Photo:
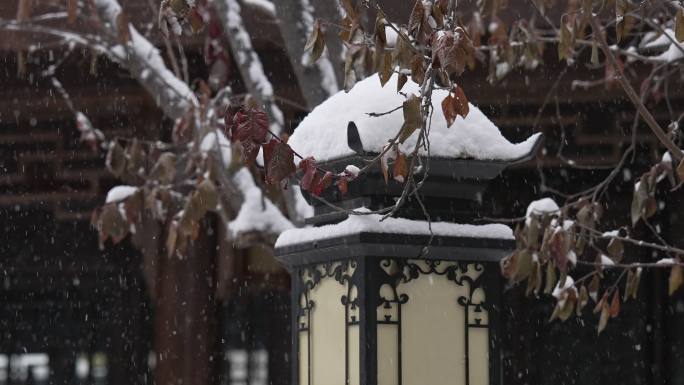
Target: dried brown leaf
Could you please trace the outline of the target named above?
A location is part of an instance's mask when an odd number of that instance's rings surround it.
[[[345,16],[351,18],[349,19],[354,19],[356,18],[358,13],[356,9],[353,4],[353,0],[340,0],[339,2],[346,15]]]
[[[528,279],[527,280],[526,295],[529,296],[533,293],[538,294],[539,289],[541,285],[541,267],[538,262],[534,262]]]
[[[310,57],[309,59],[310,63],[316,62],[321,56],[325,48],[325,38],[324,34],[322,30],[321,23],[319,19],[317,19],[314,24],[313,29],[306,42],[304,49],[310,53]]]
[[[389,177],[388,164],[390,159],[394,159],[395,155],[398,151],[395,148],[387,150],[390,145],[388,142],[383,148],[384,155],[380,158],[380,165],[386,185],[389,181]]]
[[[408,163],[406,155],[399,151],[398,154],[394,162],[393,167],[393,179],[400,183],[404,183],[408,174]]]
[[[400,73],[397,80],[397,92],[400,92],[401,90],[408,80],[408,76],[406,74]]]
[[[462,116],[465,119],[469,111],[469,107],[467,99],[461,87],[457,87],[452,90],[453,94],[450,92],[441,103],[443,113],[447,121],[447,127],[451,127],[458,115]]]
[[[464,71],[467,63],[474,58],[475,51],[471,41],[465,30],[459,27],[454,31],[442,32],[434,35],[432,43],[433,49],[433,66],[436,68],[442,68],[447,74],[452,79],[461,75]]]
[[[408,31],[412,36],[417,37],[421,31],[425,22],[425,9],[422,0],[416,0],[413,7],[409,18],[408,27]]]
[[[565,22],[561,19],[560,26],[560,33],[558,47],[558,52],[559,60],[567,59],[571,57],[572,48],[573,44],[572,39],[572,33]]]
[[[205,23],[201,15],[196,8],[193,7],[189,12],[187,17],[192,31],[195,34],[199,33],[204,27]]]
[[[404,122],[401,129],[401,133],[399,137],[399,142],[402,143],[415,132],[415,130],[422,126],[422,119],[420,109],[420,98],[414,94],[410,94],[408,98],[403,103],[402,109],[404,118]]]
[[[105,163],[107,168],[114,176],[119,177],[123,174],[126,166],[126,158],[125,151],[121,145],[116,141],[110,142],[110,144]]]
[[[180,14],[182,15],[186,13],[189,7],[189,6],[186,0],[169,0],[169,4],[174,13]]]
[[[632,294],[632,298],[636,300],[638,295],[638,292],[640,281],[642,270],[641,268],[637,268],[635,273],[633,286],[631,294]]]
[[[597,329],[599,335],[603,331],[607,325],[608,321],[610,317],[610,312],[609,305],[605,302],[604,302],[601,307],[600,313],[601,311],[601,313]]]
[[[675,37],[678,42],[683,42],[684,40],[684,11],[681,7],[681,4],[676,14],[675,21]]]
[[[382,11],[378,11],[377,13],[374,32],[374,36],[375,48],[376,52],[383,52],[387,45],[386,31],[385,30],[387,23],[384,13]]]
[[[595,301],[597,301],[598,297],[598,293],[600,284],[600,279],[598,275],[594,275],[588,287],[589,294],[591,298]]]
[[[583,309],[588,303],[589,298],[588,291],[586,287],[587,286],[582,285],[579,292],[578,302],[576,310],[577,310],[577,316],[580,316]]]
[[[102,243],[110,237],[114,243],[118,243],[128,234],[129,226],[123,215],[122,210],[120,210],[117,203],[110,203],[103,206],[99,218],[98,228],[100,235],[100,239]]]
[[[591,57],[590,61],[592,65],[598,65],[599,62],[598,49],[597,43],[594,41],[592,44]]]
[[[468,100],[464,92],[462,87],[458,86],[453,90],[454,94],[453,102],[455,105],[455,110],[456,114],[462,116],[464,120],[469,112],[469,105]]]
[[[571,317],[571,316],[574,312],[576,302],[576,298],[572,297],[574,298],[567,298],[565,301],[558,314],[558,318],[562,321],[565,321]]]
[[[625,292],[623,296],[622,297],[623,301],[627,301],[632,295],[632,293],[634,290],[634,286],[636,274],[635,275],[634,270],[629,270],[627,273],[627,279],[625,283]]]
[[[616,36],[619,43],[631,30],[636,22],[635,18],[629,14],[633,8],[629,0],[616,0],[616,17],[617,21],[615,26]]]
[[[409,42],[408,33],[405,28],[401,28],[399,33],[397,37],[396,46],[393,52],[393,59],[396,64],[402,69],[409,69],[412,67],[412,63],[414,59],[414,51],[412,48],[412,44]]]
[[[557,280],[557,276],[555,268],[551,262],[547,262],[546,266],[546,280],[544,292],[546,294],[551,294],[556,286]]]
[[[601,298],[596,304],[596,305],[593,310],[593,314],[597,314],[602,311],[603,305],[608,306],[608,292],[604,292],[603,296]]]
[[[676,169],[676,173],[678,178],[680,182],[684,182],[684,159],[682,159],[679,163]]]
[[[138,221],[141,216],[142,211],[144,206],[144,202],[143,191],[139,188],[135,193],[125,199],[122,203],[123,203],[125,218],[130,225],[134,225]]]
[[[635,188],[632,201],[631,210],[631,214],[632,226],[635,226],[640,218],[645,218],[648,211],[649,200],[651,197],[649,193],[649,183],[647,175],[643,175]]]
[[[424,61],[422,55],[416,54],[413,58],[411,62],[411,76],[413,81],[421,86],[424,82],[425,78],[425,74]]]
[[[684,276],[682,271],[682,267],[680,265],[676,265],[671,268],[669,279],[669,295],[673,294],[677,291],[684,281]]]
[[[126,150],[126,154],[127,160],[126,169],[129,174],[134,175],[139,175],[144,174],[145,170],[144,171],[145,153],[142,144],[136,139],[134,139],[130,146]]]
[[[517,262],[512,277],[514,282],[520,282],[528,278],[532,272],[533,266],[533,260],[532,253],[529,249],[524,249],[519,252],[517,256]]]
[[[610,308],[610,314],[611,318],[614,318],[618,316],[620,311],[620,298],[619,291],[615,290],[611,301]]]
[[[345,59],[344,78],[344,88],[345,92],[349,92],[357,81],[355,66],[355,62],[357,58],[353,53],[352,50],[348,50],[347,55]]]
[[[168,184],[172,183],[175,177],[176,173],[176,155],[169,152],[165,152],[160,155],[149,176],[154,180],[156,180],[163,184]]]
[[[614,238],[608,243],[607,250],[609,255],[614,262],[618,263],[622,261],[624,253],[624,249],[623,242],[618,239]]]
[[[391,53],[382,51],[376,51],[376,70],[378,73],[381,85],[384,86],[390,79],[393,73],[393,69],[392,62]]]
[[[178,238],[178,230],[176,221],[172,221],[168,229],[168,231],[165,248],[166,246],[167,256],[169,257],[173,256],[175,252]]]
[[[197,194],[199,200],[205,210],[214,210],[218,204],[218,193],[216,185],[209,179],[204,179],[197,187],[195,194]]]
[[[128,43],[131,39],[128,17],[122,10],[116,17],[116,22],[117,36],[119,43],[124,44]]]
[[[67,0],[67,21],[69,25],[73,25],[76,21],[77,17],[78,5],[78,0]]]

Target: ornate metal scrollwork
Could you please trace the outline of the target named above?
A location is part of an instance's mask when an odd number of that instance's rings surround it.
[[[469,328],[488,328],[487,317],[489,306],[485,300],[484,286],[484,267],[482,263],[459,261],[424,259],[419,260],[392,258],[380,260],[380,266],[384,273],[379,289],[378,314],[377,325],[395,325],[398,346],[397,359],[399,363],[397,377],[401,385],[402,373],[402,306],[408,303],[410,294],[402,293],[401,286],[422,277],[443,276],[448,280],[461,287],[467,288],[467,293],[453,299],[464,308],[464,324],[459,327],[464,327],[465,364],[466,368],[465,377],[465,383],[469,384],[469,359],[468,355],[469,337]],[[474,299],[476,293],[481,294],[480,298]]]

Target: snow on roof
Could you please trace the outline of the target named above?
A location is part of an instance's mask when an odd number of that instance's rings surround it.
[[[371,117],[366,114],[372,112],[379,113],[386,112],[401,106],[405,99],[402,95],[396,92],[397,74],[394,74],[385,87],[381,87],[379,77],[375,74],[359,82],[347,93],[340,91],[315,108],[296,128],[288,143],[296,151],[304,156],[312,156],[320,161],[331,160],[354,154],[347,144],[347,126],[349,121],[355,121],[365,151],[380,152],[389,139],[395,136],[404,121],[401,109],[380,117]],[[470,111],[466,118],[458,117],[453,125],[449,128],[441,111],[441,102],[448,95],[446,90],[434,90],[432,101],[435,112],[431,119],[430,137],[431,156],[457,158],[471,158],[485,160],[510,160],[518,158],[530,152],[540,134],[533,135],[522,143],[514,144],[502,136],[498,128],[474,105],[470,104]],[[414,146],[418,135],[417,130],[401,147],[402,151],[409,153]],[[402,87],[402,92],[418,94],[419,85],[410,80]]]
[[[672,29],[668,28],[664,30],[664,34],[659,38],[654,41],[661,44],[660,45],[669,43],[667,50],[657,56],[654,56],[654,59],[658,61],[669,62],[673,62],[678,60],[684,57],[684,42],[673,43],[677,41],[675,33]]]
[[[126,185],[121,185],[111,188],[108,192],[106,198],[105,203],[113,203],[122,201],[134,194],[138,191],[138,187]]]
[[[251,5],[258,7],[262,9],[270,14],[275,16],[276,13],[275,4],[268,0],[244,0],[245,5],[246,4]]]
[[[292,189],[291,193],[294,197],[294,210],[297,215],[299,221],[302,222],[306,219],[314,216],[314,208],[307,202],[302,193],[299,185],[294,184],[288,187],[288,188]]]
[[[252,231],[259,231],[274,234],[279,234],[288,229],[294,228],[294,226],[269,199],[264,196],[262,190],[257,187],[251,174],[246,168],[241,168],[233,177],[234,181],[243,194],[244,200],[239,212],[235,219],[228,223],[228,227],[233,236]]]
[[[664,34],[654,31],[649,31],[644,34],[643,38],[638,45],[642,48],[649,48],[656,47],[665,46],[669,45],[670,41],[668,37]]]
[[[231,144],[222,131],[218,129],[213,130],[205,135],[200,144],[200,150],[204,153],[209,153],[213,151],[220,150],[221,159],[225,167],[229,166],[231,162],[232,154]]]
[[[332,238],[365,232],[375,233],[396,234],[430,235],[428,222],[401,218],[390,218],[380,221],[382,217],[376,213],[369,215],[352,215],[340,223],[318,227],[293,229],[282,232],[274,247],[281,247],[319,240]],[[508,226],[501,224],[476,225],[441,222],[432,222],[432,230],[435,235],[481,238],[508,239],[513,239],[513,232]]]

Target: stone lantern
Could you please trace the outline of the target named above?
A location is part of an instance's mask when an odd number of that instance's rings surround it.
[[[386,184],[379,167],[351,182],[349,192],[344,195],[332,191],[323,197],[335,205],[355,210],[359,215],[347,215],[307,196],[316,213],[308,222],[316,226],[285,231],[276,242],[276,255],[290,270],[292,281],[293,385],[474,385],[501,384],[501,361],[498,345],[498,315],[501,283],[498,261],[514,248],[513,234],[508,226],[496,224],[479,225],[455,223],[472,221],[488,185],[508,165],[529,158],[535,151],[540,137],[535,136],[520,144],[511,144],[476,107],[471,105],[467,119],[459,118],[449,129],[440,113],[434,113],[431,124],[431,153],[421,153],[421,166],[430,170],[420,191],[425,207],[410,199],[397,216],[380,221],[381,215],[367,213],[390,205],[400,196],[403,185],[393,181]],[[289,143],[298,153],[314,156],[323,168],[341,171],[350,166],[362,167],[368,157],[378,153],[388,138],[393,137],[401,125],[401,110],[372,119],[366,112],[384,112],[400,106],[405,97],[396,93],[393,78],[383,89],[377,75],[358,83],[350,92],[336,94],[311,112],[295,131]],[[436,109],[446,93],[436,90],[432,96]],[[410,81],[402,88],[404,93],[417,92],[417,85]],[[404,145],[411,148],[416,138],[409,138]],[[430,216],[430,223],[425,219],[425,210]]]

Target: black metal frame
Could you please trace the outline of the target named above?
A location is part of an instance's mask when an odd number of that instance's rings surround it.
[[[350,384],[348,359],[349,355],[348,329],[358,325],[359,331],[360,385],[376,384],[378,372],[377,351],[378,324],[396,323],[399,341],[398,358],[401,363],[401,305],[409,300],[408,296],[397,295],[397,285],[412,280],[423,274],[436,274],[445,275],[456,284],[461,285],[467,282],[470,288],[469,298],[463,297],[454,299],[465,308],[466,358],[468,354],[468,335],[470,328],[487,327],[489,331],[490,351],[490,385],[502,385],[501,370],[500,338],[498,334],[501,290],[501,277],[496,262],[514,248],[514,241],[510,240],[435,236],[432,243],[429,256],[420,258],[429,268],[424,270],[414,262],[429,239],[425,236],[373,233],[367,232],[275,249],[278,258],[287,265],[292,276],[292,362],[293,366],[292,383],[299,384],[299,340],[301,331],[306,331],[311,342],[310,326],[311,312],[316,307],[307,294],[325,277],[331,277],[341,284],[347,285],[347,294],[340,299],[345,308],[345,369],[346,383]],[[476,305],[470,302],[476,288],[482,288],[486,294],[486,303],[482,305],[488,312],[488,321],[486,325],[468,318],[468,307]],[[377,308],[389,305],[398,307],[398,319],[378,319]],[[387,283],[394,289],[394,298],[382,298],[380,288]],[[470,268],[475,268],[482,273],[474,280],[464,274]],[[309,341],[308,385],[312,382],[311,345]],[[394,262],[401,267],[398,274],[390,274],[386,268]],[[349,309],[360,308],[358,320],[349,320]],[[358,297],[350,298],[352,286],[357,289]],[[301,325],[299,321],[302,316],[307,317],[307,325]],[[302,280],[304,272],[310,273],[311,279]],[[306,298],[304,307],[299,305],[302,295]],[[466,368],[465,383],[469,384],[469,374]],[[401,369],[398,375],[400,385],[402,376]]]

